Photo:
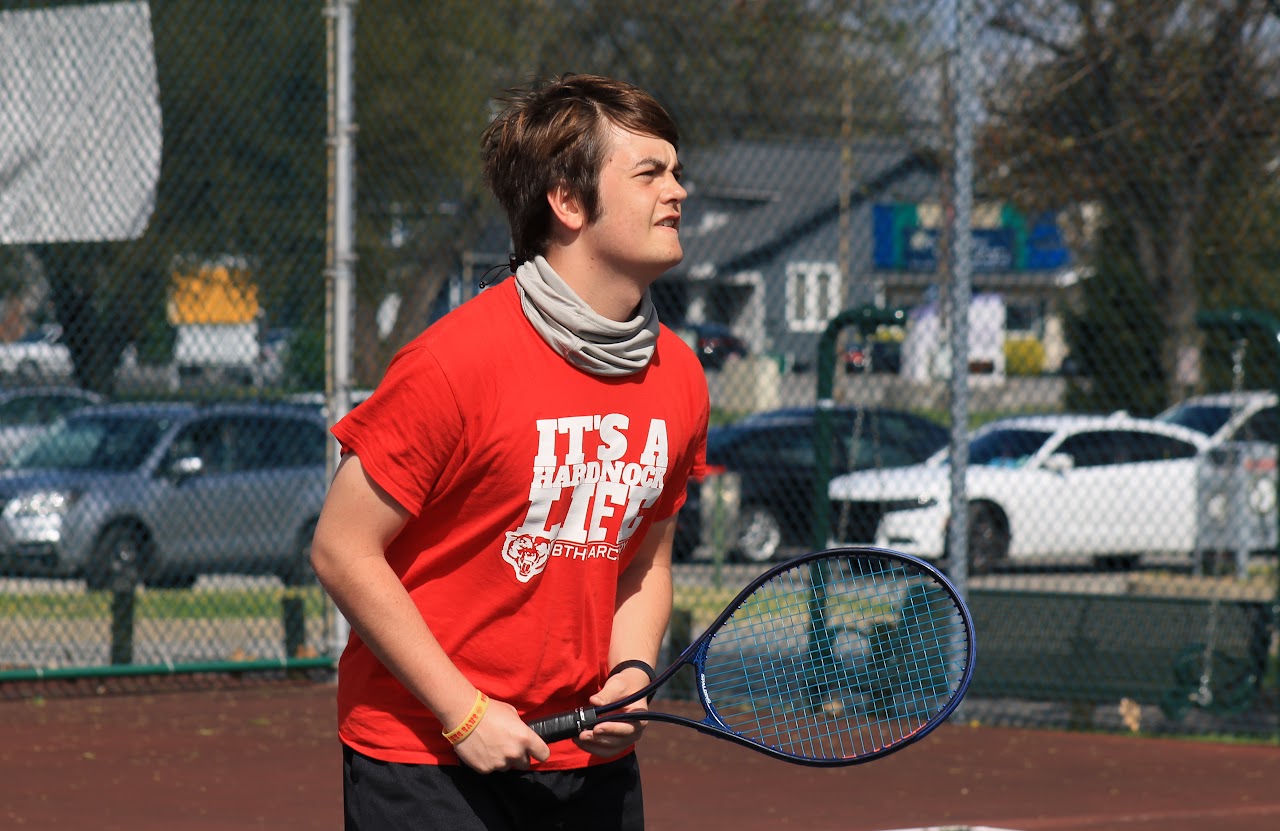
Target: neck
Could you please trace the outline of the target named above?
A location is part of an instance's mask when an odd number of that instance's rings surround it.
[[[617,322],[626,322],[633,318],[652,280],[621,273],[595,260],[574,256],[568,249],[552,247],[545,256],[548,263],[573,291],[597,314]]]

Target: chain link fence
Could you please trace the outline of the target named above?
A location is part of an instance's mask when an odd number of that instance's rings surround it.
[[[978,624],[979,661],[965,716],[1008,724],[1086,724],[1120,731],[1278,733],[1276,441],[1280,441],[1280,221],[1280,7],[1266,0],[1087,3],[944,0],[792,3],[696,0],[655,11],[637,2],[530,0],[241,3],[221,0],[73,4],[8,0],[0,14],[0,451],[8,468],[0,477],[0,680],[330,666],[336,656],[332,611],[302,565],[326,481],[325,405],[373,387],[396,348],[470,296],[510,250],[504,221],[480,183],[478,141],[496,93],[534,77],[575,70],[620,76],[651,90],[677,117],[688,192],[680,230],[686,258],[653,288],[661,319],[684,335],[704,363],[712,397],[711,476],[692,487],[677,540],[675,649],[767,562],[827,544],[876,544],[943,561],[963,584]],[[334,353],[335,108],[340,10],[354,20],[354,236],[350,354]]]

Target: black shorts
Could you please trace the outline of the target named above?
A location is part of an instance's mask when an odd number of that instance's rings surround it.
[[[642,831],[644,823],[639,766],[634,752],[614,762],[577,770],[536,772],[507,770],[483,775],[463,765],[444,766],[391,763],[376,760],[343,746],[343,775],[345,826],[346,831],[387,831],[391,829],[424,829],[452,831]]]

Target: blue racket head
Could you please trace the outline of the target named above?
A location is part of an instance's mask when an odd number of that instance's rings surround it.
[[[766,571],[733,601],[683,658],[695,668],[706,718],[701,726],[775,756],[813,765],[854,764],[885,755],[923,737],[950,716],[966,691],[974,666],[974,639],[971,617],[955,589],[933,565],[901,553],[875,548],[846,548],[808,554]]]

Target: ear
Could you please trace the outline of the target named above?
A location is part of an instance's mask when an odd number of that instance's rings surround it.
[[[586,218],[579,200],[571,193],[564,183],[553,186],[548,192],[547,197],[550,209],[559,222],[571,231],[579,231],[586,223]]]

